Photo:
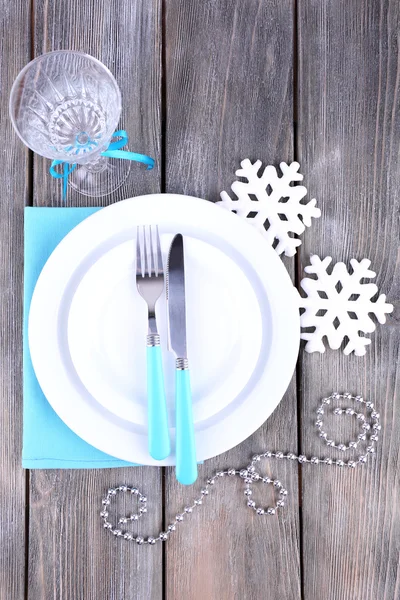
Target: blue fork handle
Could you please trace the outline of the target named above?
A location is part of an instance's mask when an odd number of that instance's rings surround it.
[[[162,359],[161,346],[159,345],[147,346],[147,384],[148,406],[148,447],[150,455],[156,460],[162,460],[168,457],[171,452],[171,447],[168,424],[166,399],[162,363]]]
[[[176,373],[176,478],[181,484],[188,485],[193,484],[197,478],[197,465],[194,427],[192,409],[192,402],[190,380],[190,374],[188,368],[180,368],[177,366]],[[177,365],[182,359],[177,359]]]

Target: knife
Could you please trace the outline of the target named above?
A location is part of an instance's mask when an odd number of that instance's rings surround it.
[[[186,331],[185,281],[183,237],[178,233],[174,238],[171,245],[168,259],[167,282],[168,328],[168,338],[169,350],[175,354],[176,360],[175,391],[176,425],[176,476],[178,481],[185,485],[193,484],[197,478],[197,468],[194,427],[192,409],[192,403],[189,368],[187,356]]]

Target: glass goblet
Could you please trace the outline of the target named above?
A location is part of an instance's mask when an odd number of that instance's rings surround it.
[[[57,51],[42,55],[30,62],[19,74],[12,87],[10,98],[10,114],[14,128],[21,139],[30,149],[44,157],[78,166],[69,172],[69,184],[83,195],[98,197],[110,194],[122,185],[128,175],[130,167],[130,160],[111,160],[102,154],[108,147],[120,117],[121,111],[121,94],[115,79],[109,70],[98,60],[84,53],[73,51]]]

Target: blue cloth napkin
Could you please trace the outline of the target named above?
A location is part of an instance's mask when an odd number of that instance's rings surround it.
[[[29,350],[27,331],[28,318],[31,300],[38,277],[49,256],[62,239],[77,225],[100,208],[50,208],[28,207],[25,209],[24,274],[24,316],[23,339],[23,441],[22,464],[26,469],[43,468],[95,468],[131,466],[131,464],[112,457],[94,448],[72,432],[56,414],[44,396],[34,373]]]

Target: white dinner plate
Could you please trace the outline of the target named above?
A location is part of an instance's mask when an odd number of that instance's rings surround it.
[[[162,462],[152,459],[147,450],[146,379],[146,305],[137,292],[135,280],[135,239],[137,225],[158,224],[165,263],[170,242],[177,231],[184,234],[188,346],[198,460],[204,460],[228,450],[248,437],[266,420],[283,396],[295,368],[300,338],[299,312],[296,292],[281,260],[260,234],[242,219],[215,204],[188,196],[156,194],[118,202],[92,215],[70,232],[56,248],[43,268],[33,295],[29,319],[29,344],[34,369],[45,396],[62,420],[84,440],[110,455],[135,463],[160,465],[175,464],[174,454]],[[171,436],[174,441],[174,358],[166,346],[166,305],[163,297],[156,308],[162,342],[165,379]]]

